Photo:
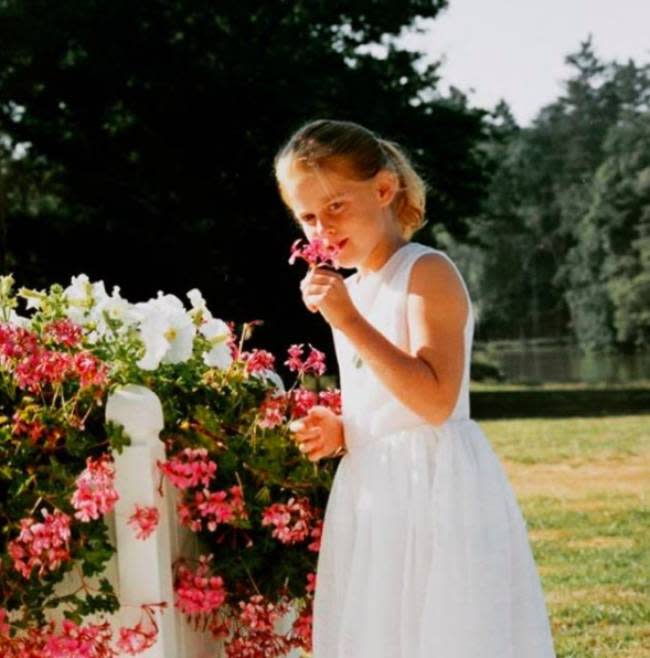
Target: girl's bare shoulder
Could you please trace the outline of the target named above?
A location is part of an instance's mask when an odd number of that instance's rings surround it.
[[[464,284],[456,267],[448,256],[442,251],[425,252],[417,258],[413,264],[410,275],[408,290],[409,297],[418,298],[426,304],[430,304],[436,309],[436,313],[443,313],[449,316],[464,318],[468,311],[468,301]]]

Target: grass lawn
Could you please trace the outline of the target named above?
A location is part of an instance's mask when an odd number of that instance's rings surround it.
[[[650,415],[623,415],[610,417],[542,418],[479,421],[506,469],[527,521],[531,543],[546,595],[558,658],[650,658]]]

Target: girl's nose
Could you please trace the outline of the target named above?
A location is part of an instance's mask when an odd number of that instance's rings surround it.
[[[334,231],[333,227],[323,224],[322,220],[318,220],[317,227],[317,233],[319,236],[324,235],[332,235]]]

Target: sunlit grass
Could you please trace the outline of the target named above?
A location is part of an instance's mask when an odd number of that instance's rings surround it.
[[[526,519],[531,543],[547,600],[558,658],[650,658],[650,415],[590,418],[481,421],[481,425],[505,467]]]
[[[596,459],[624,459],[635,455],[640,456],[650,454],[650,414],[628,416],[561,418],[542,418],[519,420],[481,421],[481,425],[501,458],[522,463],[553,463],[569,461],[573,464],[588,463]]]

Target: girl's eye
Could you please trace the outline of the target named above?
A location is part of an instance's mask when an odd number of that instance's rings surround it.
[[[330,211],[335,212],[339,210],[343,205],[343,203],[341,202],[332,202],[329,207]]]

